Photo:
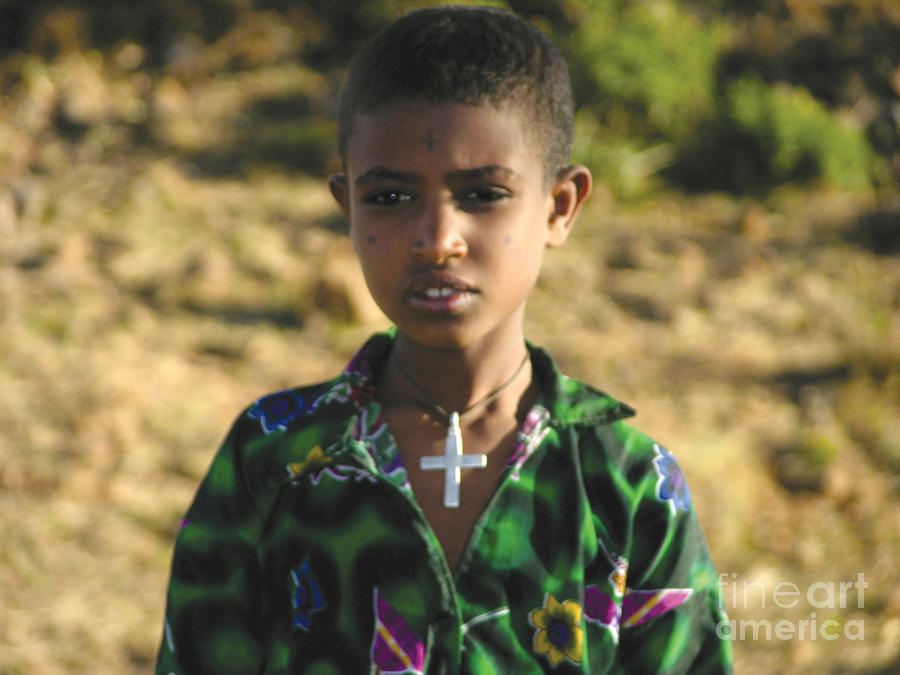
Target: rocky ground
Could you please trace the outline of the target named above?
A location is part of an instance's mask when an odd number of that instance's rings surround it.
[[[234,414],[263,392],[330,376],[384,319],[370,301],[321,175],[309,174],[304,162],[329,165],[329,124],[279,125],[281,106],[330,106],[325,77],[296,65],[270,65],[265,55],[242,53],[245,67],[209,71],[210,53],[194,63],[187,44],[182,71],[152,78],[141,68],[145,53],[133,43],[108,54],[79,49],[48,59],[23,56],[4,64],[0,108],[0,572],[0,673],[148,672],[159,640],[170,550],[179,519]],[[528,334],[556,355],[566,372],[592,382],[639,409],[637,424],[676,452],[685,468],[724,583],[725,599],[734,623],[739,673],[886,673],[900,670],[900,224],[900,199],[894,190],[842,193],[815,186],[785,188],[757,198],[666,193],[636,204],[619,204],[600,185],[570,244],[551,254],[529,310]],[[799,589],[793,605],[776,591],[785,582]]]

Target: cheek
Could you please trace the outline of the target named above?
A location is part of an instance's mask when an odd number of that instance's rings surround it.
[[[519,267],[522,263],[521,247],[514,237],[510,236],[505,236],[503,240],[503,246],[504,258],[507,264],[514,267]]]
[[[518,238],[510,234],[503,236],[502,243],[503,258],[508,264],[518,268],[524,263],[523,244]]]
[[[394,259],[399,255],[398,250],[398,242],[389,235],[369,234],[364,238],[364,245],[370,256],[374,256],[381,262],[388,258]]]
[[[370,230],[368,231],[358,231],[353,235],[354,246],[359,254],[363,256],[370,256],[374,254],[383,254],[387,249],[389,245],[388,238],[384,237],[376,232]]]
[[[381,285],[391,276],[390,270],[397,268],[396,262],[397,254],[390,235],[368,231],[357,233],[354,243],[358,259],[369,282]]]

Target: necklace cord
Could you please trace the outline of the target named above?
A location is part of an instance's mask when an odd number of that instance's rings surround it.
[[[529,354],[526,348],[525,355],[513,374],[502,384],[457,414],[461,418],[470,412],[489,404],[498,398],[512,384],[523,369],[528,360]],[[395,354],[394,360],[401,375],[416,389],[425,397],[433,412],[443,417],[445,421],[449,421],[450,413],[442,406],[435,401],[422,384],[417,381],[404,367],[400,358]]]

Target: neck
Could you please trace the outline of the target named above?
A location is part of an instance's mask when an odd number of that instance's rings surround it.
[[[418,403],[441,408],[448,412],[461,412],[475,405],[480,408],[479,403],[499,388],[503,389],[485,408],[499,406],[517,409],[520,400],[529,387],[531,377],[524,337],[504,343],[502,347],[436,348],[421,345],[400,333],[380,387],[390,400],[399,403]]]

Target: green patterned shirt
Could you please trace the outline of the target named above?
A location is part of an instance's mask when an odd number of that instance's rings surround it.
[[[534,372],[542,393],[522,426],[498,486],[472,532],[454,574],[415,499],[394,440],[374,396],[374,379],[393,345],[391,332],[372,337],[337,378],[327,383],[275,393],[259,400],[238,417],[189,508],[175,546],[157,674],[304,673],[346,675],[380,673],[476,674],[585,673],[731,673],[731,653],[718,592],[718,581],[683,475],[672,455],[622,420],[633,411],[608,396],[560,374],[544,351],[529,345]]]

